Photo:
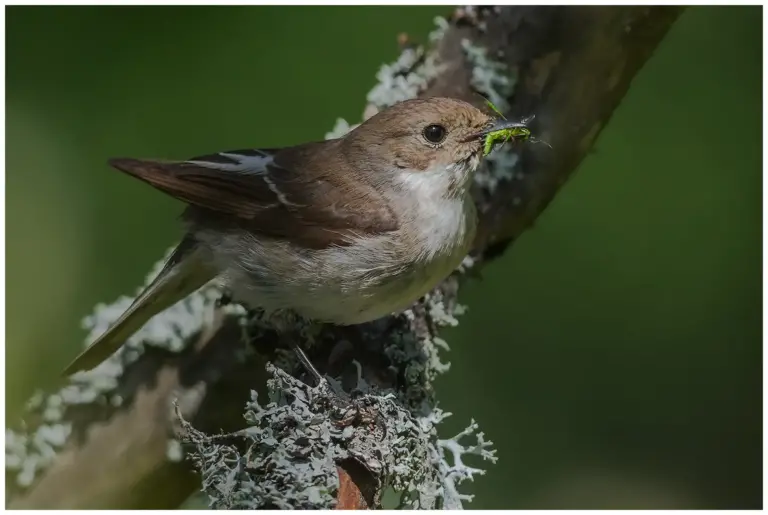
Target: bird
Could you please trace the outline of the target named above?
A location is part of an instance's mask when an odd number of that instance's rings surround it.
[[[485,139],[505,122],[462,100],[444,97],[404,100],[378,112],[342,137],[277,148],[256,148],[219,152],[183,160],[111,158],[108,165],[187,204],[181,216],[184,235],[160,272],[117,320],[65,369],[66,376],[100,365],[151,318],[211,282],[229,293],[231,300],[278,318],[280,313],[290,313],[303,320],[340,325],[356,325],[406,310],[455,270],[470,250],[478,221],[470,190],[473,176],[483,158]],[[297,345],[292,345],[302,363],[319,382],[320,376]]]

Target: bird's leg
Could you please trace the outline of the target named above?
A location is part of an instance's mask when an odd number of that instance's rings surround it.
[[[287,340],[288,345],[293,349],[298,359],[302,365],[314,378],[317,386],[321,385],[324,381],[323,377],[311,362],[306,354],[298,344],[294,338],[286,337],[284,335],[284,339]]]
[[[326,383],[324,378],[314,366],[298,342],[302,339],[306,340],[311,346],[320,327],[303,319],[291,311],[285,310],[279,310],[268,314],[259,309],[248,309],[251,317],[261,320],[269,328],[274,330],[279,340],[286,346],[292,349],[301,364],[305,369],[315,380],[317,387]],[[229,291],[224,290],[221,296],[216,302],[217,307],[222,307],[235,301]],[[248,328],[244,327],[244,340],[249,342]]]
[[[306,354],[299,344],[298,340],[307,340],[308,344],[312,346],[319,327],[308,321],[304,320],[292,313],[284,312],[273,317],[271,321],[283,342],[294,351],[299,361],[306,371],[310,373],[316,382],[316,387],[321,385],[326,382],[323,377],[311,362]]]

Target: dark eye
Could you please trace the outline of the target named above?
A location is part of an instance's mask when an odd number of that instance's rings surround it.
[[[423,135],[427,141],[431,142],[436,144],[441,142],[445,139],[447,131],[442,125],[433,124],[426,127],[423,132]]]

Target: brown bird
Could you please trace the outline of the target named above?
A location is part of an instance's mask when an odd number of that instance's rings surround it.
[[[363,323],[406,309],[453,271],[468,252],[474,236],[477,215],[468,191],[475,171],[482,159],[485,136],[503,123],[463,101],[446,98],[428,98],[401,102],[378,113],[339,139],[307,143],[279,149],[253,149],[222,152],[180,161],[119,158],[108,161],[112,166],[188,204],[182,216],[187,232],[157,278],[141,293],[122,317],[67,367],[66,374],[94,367],[110,356],[149,319],[212,280],[231,293],[233,300],[264,311],[274,317],[288,312],[310,321],[347,325]],[[300,351],[302,362],[318,376]]]

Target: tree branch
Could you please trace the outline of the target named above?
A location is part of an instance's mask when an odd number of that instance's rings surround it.
[[[362,493],[366,489],[366,478],[358,476],[357,482],[343,466],[338,466],[339,481],[340,485],[337,497],[338,502],[335,509],[353,509],[357,510],[362,509],[370,509],[374,507],[373,504],[374,492]],[[355,461],[345,465],[351,468],[356,468]],[[368,471],[362,471],[361,474],[366,475]]]
[[[242,342],[244,316],[228,308],[219,308],[212,323],[202,317],[217,292],[205,291],[170,314],[155,318],[175,335],[159,337],[146,327],[112,363],[114,383],[94,385],[108,376],[106,368],[78,377],[56,394],[33,400],[25,431],[6,432],[7,485],[12,508],[158,508],[176,508],[200,486],[200,476],[181,460],[181,448],[173,436],[181,430],[172,405],[177,401],[181,415],[202,434],[236,431],[244,427],[243,408],[252,399],[250,390],[268,395],[266,361],[291,366],[267,327],[248,327],[254,348],[247,352]],[[407,97],[436,95],[458,97],[480,105],[479,93],[489,98],[510,117],[536,114],[536,134],[552,144],[554,151],[537,144],[493,153],[478,175],[474,193],[481,219],[473,257],[477,264],[496,257],[535,221],[589,150],[636,75],[682,10],[676,7],[554,7],[459,8],[448,23],[433,34],[434,48],[424,51],[408,46],[397,62],[379,72],[380,84],[369,94],[366,116]],[[434,353],[441,343],[436,327],[452,321],[460,272],[406,314],[354,328],[325,327],[310,356],[322,371],[339,378],[346,390],[363,382],[378,391],[396,391],[399,405],[414,414],[424,405],[426,412],[412,416],[437,423],[430,380],[442,369]],[[390,468],[375,472],[359,457],[337,463],[336,508],[369,508],[378,506],[382,488],[392,479]],[[455,450],[453,445],[434,445],[434,465],[448,490],[476,470],[444,464],[443,449]],[[475,453],[489,457],[480,433]],[[416,354],[408,355],[403,346],[412,344]],[[165,349],[149,345],[162,339]],[[455,492],[455,503],[467,499]],[[421,359],[420,369],[412,364]]]

